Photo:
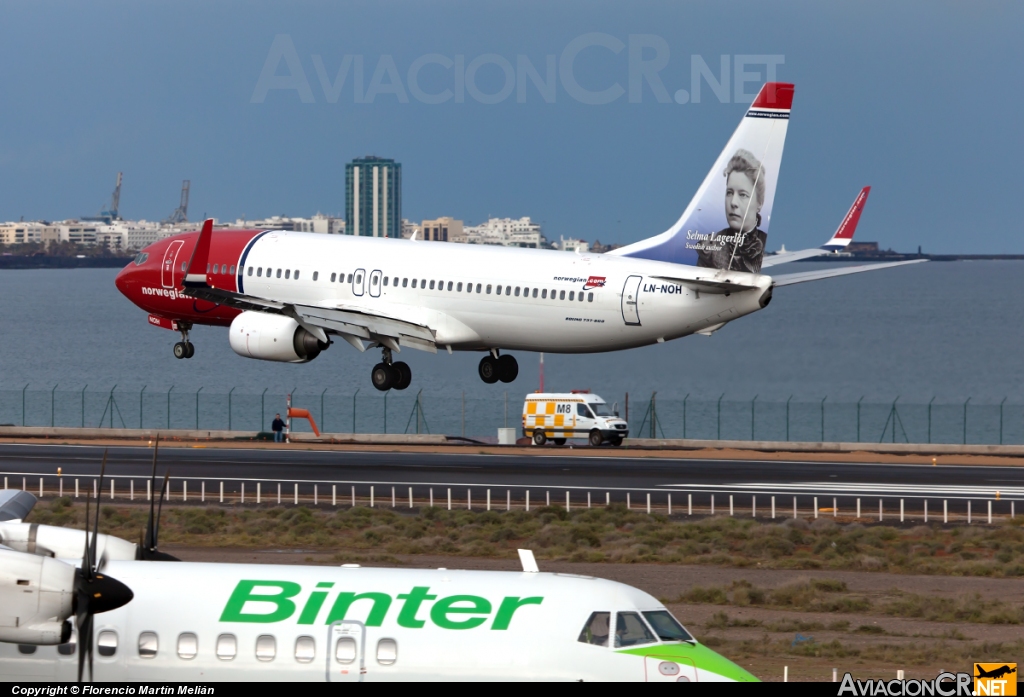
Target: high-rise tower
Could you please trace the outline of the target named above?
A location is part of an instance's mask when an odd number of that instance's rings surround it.
[[[346,221],[348,234],[376,237],[401,238],[401,164],[391,159],[369,156],[355,159],[346,165]]]

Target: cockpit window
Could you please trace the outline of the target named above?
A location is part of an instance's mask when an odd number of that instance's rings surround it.
[[[654,630],[660,640],[665,641],[678,641],[691,642],[695,640],[680,623],[667,611],[662,610],[660,611],[648,611],[642,613]]]
[[[148,253],[143,253],[138,254],[134,261],[136,265],[140,266],[146,262],[148,258]]]
[[[616,621],[615,642],[615,648],[634,646],[641,644],[654,643],[656,639],[637,612],[618,612]]]
[[[610,612],[594,612],[588,619],[579,637],[578,642],[600,646],[608,646],[608,641],[610,621]]]

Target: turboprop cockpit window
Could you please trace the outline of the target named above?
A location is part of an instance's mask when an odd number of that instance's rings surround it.
[[[582,629],[578,642],[600,646],[608,646],[608,641],[610,621],[610,612],[593,612]]]
[[[655,638],[638,613],[634,612],[617,612],[615,639],[615,647],[618,648],[656,642]]]
[[[695,640],[668,611],[661,611],[644,611],[643,615],[651,625],[660,640],[665,641],[675,641],[692,642]]]

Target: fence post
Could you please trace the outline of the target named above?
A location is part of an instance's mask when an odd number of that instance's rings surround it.
[[[199,430],[199,394],[205,386],[201,386],[197,391],[196,396],[196,430]]]
[[[719,398],[717,404],[717,431],[718,429],[717,439],[721,441],[721,402],[724,397],[724,392]]]
[[[51,392],[51,428],[55,427],[55,390],[58,388],[56,383]]]
[[[734,515],[734,499],[733,495],[729,495],[729,513],[731,517]]]
[[[672,503],[671,492],[667,496],[667,515],[670,516],[672,515]],[[588,509],[589,507],[589,491],[588,493]]]
[[[859,519],[861,518],[861,499],[857,497],[856,504],[856,518]]]
[[[992,523],[992,502],[990,499],[987,503],[987,511],[988,515],[987,518],[987,522],[990,526]]]
[[[943,504],[943,522],[944,524],[948,523],[948,500],[944,499]]]
[[[413,488],[409,486],[408,490],[409,498],[409,507],[411,510],[414,506],[413,492]]]
[[[650,493],[647,493],[646,499],[647,507],[647,512],[648,516],[651,512],[651,502]],[[567,507],[568,505],[568,491],[567,493]]]
[[[169,430],[171,426],[171,392],[175,386],[172,384],[168,391],[167,396],[167,410],[166,414],[167,420],[167,429]]]
[[[790,402],[794,396],[792,395],[787,399],[786,406],[786,441],[790,443]]]
[[[813,501],[814,505],[814,518],[817,519],[819,514],[818,501],[818,497],[815,496]]]
[[[752,517],[756,519],[756,495],[752,495]]]
[[[228,431],[234,430],[232,428],[232,394],[236,387],[237,386],[233,386],[229,391],[228,396],[229,407],[228,414]]]
[[[819,442],[825,443],[824,433],[825,413],[825,401],[827,400],[827,396],[822,399],[820,404],[821,414],[821,441]]]
[[[880,523],[883,519],[883,501],[880,497],[879,502],[879,521]]]
[[[687,400],[691,393],[687,393],[683,401],[683,439],[687,439]]]
[[[971,397],[968,397],[964,404],[963,409],[963,444],[966,444],[967,430],[967,410]]]
[[[265,393],[269,390],[266,387],[261,394],[261,424],[260,431],[265,433]]]
[[[863,395],[857,402],[856,416],[857,426],[857,442],[859,443],[861,439],[861,403],[864,397]]]
[[[711,495],[710,504],[710,513],[713,517],[714,513],[714,494]]]
[[[27,388],[30,384],[26,384],[22,391],[22,426],[24,427],[26,424],[26,394]]]
[[[904,500],[902,497],[900,500],[900,522],[903,523],[904,521]]]
[[[1004,397],[1000,404],[1000,417],[999,440],[999,444],[1002,445],[1003,443],[1003,411],[1005,402],[1008,398]]]
[[[971,525],[972,511],[972,507],[971,503],[972,503],[969,499],[967,502],[967,523]]]
[[[85,421],[84,417],[85,413],[85,392],[88,385],[87,383],[83,388],[81,394],[81,427],[84,428],[85,426]]]
[[[220,482],[219,491],[219,502],[222,503],[224,502],[224,482],[222,481]],[[147,486],[148,488],[148,483]]]
[[[751,441],[755,441],[755,404],[758,396],[756,393],[752,400],[751,405]]]
[[[776,518],[775,500],[775,496],[771,496],[771,518],[774,519]]]
[[[797,512],[797,498],[795,495],[793,498],[793,519],[797,518],[798,513]]]
[[[928,501],[926,498],[924,501],[924,508],[923,506],[924,514],[924,522],[927,523],[928,521]]]
[[[692,494],[688,494],[688,501],[687,508],[688,512],[687,514],[688,516],[692,516]]]

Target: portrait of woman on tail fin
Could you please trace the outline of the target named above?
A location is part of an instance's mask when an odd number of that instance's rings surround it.
[[[765,199],[765,184],[763,166],[752,153],[740,148],[729,160],[723,173],[726,179],[725,198],[725,215],[728,227],[714,234],[711,239],[699,248],[697,264],[700,267],[759,273],[765,249],[767,234],[760,229],[761,219],[760,212]]]

